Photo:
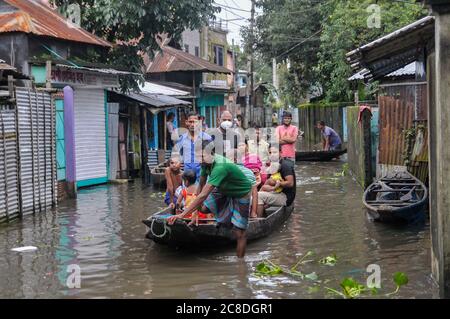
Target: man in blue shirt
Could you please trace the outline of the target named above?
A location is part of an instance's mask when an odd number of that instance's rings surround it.
[[[320,121],[318,122],[317,123],[317,128],[321,130],[323,139],[323,150],[326,151],[330,151],[341,150],[342,148],[342,141],[340,137],[337,132],[333,129],[327,126],[326,125],[324,121]]]
[[[201,156],[202,144],[202,140],[211,141],[212,139],[208,134],[204,133],[200,124],[199,119],[199,115],[194,112],[190,112],[187,117],[186,121],[186,125],[188,132],[182,134],[177,142],[174,150],[182,155],[182,160],[184,164],[184,171],[191,170],[195,171],[198,181],[200,176],[202,155]]]

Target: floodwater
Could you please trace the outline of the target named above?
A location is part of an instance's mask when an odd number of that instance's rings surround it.
[[[370,274],[365,271],[368,265],[375,264],[380,266],[382,288],[378,295],[370,298],[386,298],[385,294],[396,290],[391,278],[395,272],[405,272],[410,282],[391,298],[437,298],[437,290],[431,277],[429,223],[406,227],[394,227],[368,221],[361,204],[362,191],[349,176],[337,176],[343,169],[343,162],[320,164],[306,163],[297,165],[297,191],[296,208],[288,223],[267,238],[249,244],[245,260],[237,260],[234,249],[193,254],[162,247],[145,238],[146,227],[140,222],[161,207],[161,193],[138,182],[120,185],[110,185],[80,190],[78,199],[61,203],[56,211],[0,226],[0,298],[341,298],[328,292],[326,287],[337,289],[344,278],[351,277],[364,284]],[[289,269],[307,251],[315,252],[309,262],[301,266],[301,271],[307,274],[314,272],[318,275],[317,281],[284,276],[260,278],[253,275],[256,265],[266,259]],[[337,264],[333,266],[321,265],[317,260],[333,254],[337,255]],[[10,249],[23,246],[36,246],[38,250],[19,253]],[[79,289],[74,275],[79,270],[81,274]]]

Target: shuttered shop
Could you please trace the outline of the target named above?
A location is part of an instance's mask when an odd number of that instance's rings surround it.
[[[76,172],[78,187],[90,186],[107,182],[107,167],[106,144],[106,133],[105,94],[103,90],[97,89],[76,89],[74,92],[75,133]]]

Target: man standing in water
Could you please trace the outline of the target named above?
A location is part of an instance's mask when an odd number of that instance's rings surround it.
[[[218,154],[215,154],[213,143],[204,140],[202,150],[202,166],[200,183],[197,191],[198,195],[194,201],[183,213],[173,216],[167,221],[172,224],[177,220],[199,209],[202,213],[209,214],[214,214],[219,226],[232,227],[237,241],[237,256],[242,259],[245,255],[246,243],[247,243],[246,234],[248,223],[250,208],[250,196],[252,188],[251,182],[244,174],[238,166],[228,159]]]
[[[289,112],[284,112],[282,117],[283,123],[282,125],[277,127],[276,131],[276,135],[280,145],[281,145],[281,158],[289,161],[293,164],[295,164],[296,146],[297,139],[299,134],[299,131],[297,127],[291,124],[292,122],[292,114]]]
[[[327,126],[326,125],[324,121],[319,121],[317,124],[317,128],[321,130],[323,139],[323,150],[326,151],[332,151],[341,150],[342,148],[342,141],[338,133],[333,129]]]

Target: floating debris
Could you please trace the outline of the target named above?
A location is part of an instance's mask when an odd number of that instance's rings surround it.
[[[38,248],[34,246],[25,246],[23,247],[19,247],[11,249],[11,251],[18,252],[25,252],[36,251]]]

